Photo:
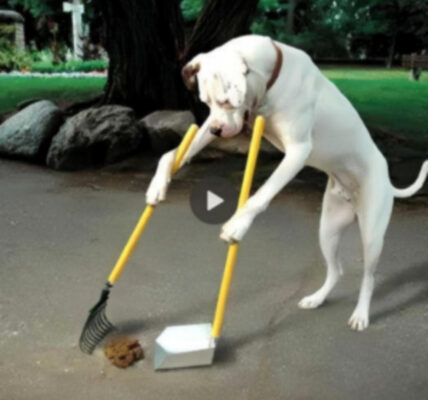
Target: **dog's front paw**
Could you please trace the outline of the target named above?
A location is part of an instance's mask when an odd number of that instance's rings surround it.
[[[351,316],[348,322],[348,324],[352,330],[358,331],[362,331],[366,329],[369,325],[369,320],[368,313],[366,312],[362,312],[359,310],[355,310]]]
[[[169,152],[164,154],[159,161],[157,169],[155,174],[151,181],[146,193],[146,203],[152,205],[156,205],[160,202],[165,200],[168,187],[171,180],[171,172],[175,157],[176,152],[177,151],[173,150]]]
[[[252,222],[252,217],[244,213],[238,213],[230,219],[227,223],[223,225],[222,230],[220,236],[221,239],[229,243],[238,242],[244,237],[248,230]]]
[[[160,202],[165,200],[168,187],[170,179],[166,178],[155,177],[152,180],[146,193],[146,203],[150,205],[156,205]]]

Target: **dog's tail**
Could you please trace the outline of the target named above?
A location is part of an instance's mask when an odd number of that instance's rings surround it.
[[[394,197],[399,198],[406,198],[411,196],[415,194],[423,185],[427,177],[428,173],[428,160],[426,160],[423,164],[418,176],[416,180],[413,184],[406,188],[402,189],[398,189],[394,187],[393,186],[394,192]]]

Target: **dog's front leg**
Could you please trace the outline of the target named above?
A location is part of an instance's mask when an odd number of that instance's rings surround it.
[[[156,172],[150,183],[146,193],[146,204],[155,205],[161,201],[165,200],[166,194],[171,178],[171,173],[177,150],[176,148],[164,154],[159,161]],[[209,132],[209,129],[211,122],[209,117],[200,128],[184,157],[180,165],[180,167],[190,162],[190,161],[194,156],[211,142],[216,137]]]
[[[269,178],[259,189],[254,195],[250,197],[243,207],[239,209],[225,225],[223,225],[220,237],[223,240],[230,243],[234,241],[240,241],[246,233],[257,215],[266,209],[273,198],[291,181],[304,166],[312,148],[310,141],[292,144],[287,147],[287,154]]]

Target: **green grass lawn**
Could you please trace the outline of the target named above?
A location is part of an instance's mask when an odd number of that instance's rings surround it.
[[[84,100],[100,94],[105,84],[105,78],[99,78],[86,77],[78,78],[70,78],[52,77],[46,78],[40,77],[14,77],[0,76],[0,114],[11,111],[15,108],[18,103],[24,100],[34,98],[50,99],[55,102],[72,102]]]
[[[371,127],[379,128],[389,132],[415,139],[428,139],[428,73],[424,72],[419,82],[409,81],[408,72],[403,70],[389,70],[378,68],[363,69],[353,68],[323,68],[324,74],[335,83],[354,105],[367,124]]]
[[[352,102],[370,127],[379,128],[392,133],[403,135],[416,139],[428,139],[428,72],[424,72],[419,82],[409,81],[407,71],[401,70],[388,70],[380,68],[345,68],[323,67],[323,71]],[[17,103],[26,99],[37,97],[49,99],[59,102],[71,102],[85,99],[100,93],[105,83],[105,79],[99,78],[31,78],[9,77],[0,76],[0,114],[14,109]]]

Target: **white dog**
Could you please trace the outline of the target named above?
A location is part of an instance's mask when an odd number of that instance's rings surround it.
[[[300,50],[261,36],[251,35],[235,39],[208,53],[198,55],[183,68],[183,77],[189,89],[198,83],[200,99],[210,107],[209,116],[198,132],[183,162],[188,163],[192,157],[217,136],[228,138],[238,134],[242,129],[246,121],[261,113],[266,119],[265,138],[286,155],[269,178],[247,202],[222,228],[220,237],[228,242],[241,240],[258,214],[266,209],[271,201],[297,174],[306,164],[325,172],[329,178],[323,202],[319,234],[321,249],[327,265],[326,280],[319,290],[299,302],[300,308],[311,309],[320,306],[337,282],[342,271],[338,256],[338,245],[342,233],[357,217],[364,251],[364,274],[357,305],[348,323],[352,329],[361,331],[368,327],[370,302],[374,285],[374,274],[383,246],[384,236],[391,214],[394,197],[409,197],[422,187],[428,173],[428,160],[424,162],[416,182],[406,189],[396,189],[390,182],[386,160],[376,146],[357,112],[346,98],[318,69],[307,54]],[[146,203],[154,205],[165,199],[175,153],[174,149],[162,156],[155,175],[146,193]]]

